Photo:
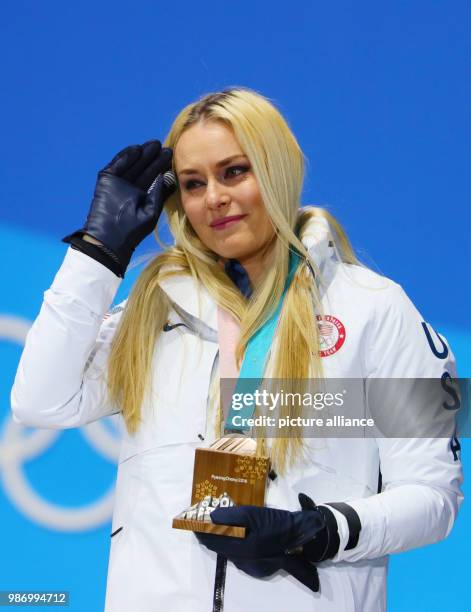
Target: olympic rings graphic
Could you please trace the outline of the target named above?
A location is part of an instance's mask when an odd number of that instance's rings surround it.
[[[62,432],[57,430],[38,429],[27,435],[27,428],[14,422],[9,415],[0,437],[0,474],[5,492],[14,506],[24,515],[41,526],[58,531],[73,532],[89,530],[109,522],[112,516],[114,493],[114,484],[106,493],[91,504],[76,509],[57,505],[43,499],[26,479],[23,469],[23,464],[41,454],[53,445]],[[119,450],[119,438],[111,433],[111,429],[106,426],[104,420],[109,422],[117,432],[115,417],[109,417],[80,428],[81,433],[95,451],[108,460],[117,462]],[[31,322],[15,316],[0,315],[0,339],[8,340],[24,346],[25,341]]]

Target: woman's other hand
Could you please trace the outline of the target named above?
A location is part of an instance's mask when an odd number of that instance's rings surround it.
[[[85,235],[94,239],[113,252],[119,261],[124,273],[135,249],[142,240],[153,231],[156,226],[165,201],[175,189],[175,185],[168,186],[163,183],[163,174],[171,169],[172,149],[162,147],[159,140],[150,140],[142,145],[132,145],[119,152],[98,174],[94,195],[85,224],[81,229],[62,239],[70,244],[72,237],[79,236],[89,242]]]

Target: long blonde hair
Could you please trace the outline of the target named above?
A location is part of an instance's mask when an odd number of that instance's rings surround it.
[[[302,258],[285,298],[277,335],[277,349],[270,362],[272,377],[276,379],[295,379],[322,378],[317,322],[313,312],[322,313],[319,289],[309,271],[308,262],[321,282],[319,270],[301,241],[304,226],[312,217],[319,216],[328,219],[340,258],[347,263],[358,263],[347,237],[339,223],[324,209],[310,206],[300,209],[300,198],[304,175],[304,156],[294,136],[282,115],[266,97],[250,89],[238,87],[206,95],[183,109],[176,118],[163,145],[174,149],[182,133],[194,124],[204,121],[219,121],[230,127],[251,164],[265,207],[276,231],[271,253],[271,265],[249,301],[237,289],[218,263],[219,256],[203,244],[186,219],[178,190],[166,201],[164,208],[175,244],[157,255],[139,276],[131,292],[113,340],[109,359],[108,388],[110,396],[121,408],[128,432],[135,433],[141,420],[141,407],[146,391],[151,383],[151,365],[156,341],[168,316],[170,303],[159,283],[164,278],[175,274],[191,276],[202,284],[221,307],[229,312],[240,322],[241,332],[236,351],[236,360],[239,368],[249,339],[270,316],[281,298],[288,269],[289,250],[295,249]],[[288,455],[290,464],[296,461],[304,444],[297,428],[288,437],[276,438],[270,450],[271,463],[280,474],[286,470]],[[267,453],[264,437],[257,437],[257,454]],[[221,409],[219,404],[216,435],[220,435]],[[212,395],[219,397],[217,380]],[[294,407],[290,412],[294,417],[298,408]],[[164,266],[170,266],[173,270],[163,270]]]

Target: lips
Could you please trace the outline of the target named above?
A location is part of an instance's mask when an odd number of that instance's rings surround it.
[[[237,215],[235,216],[229,216],[219,219],[213,220],[210,225],[212,227],[215,229],[221,229],[229,225],[232,225],[232,221],[233,222],[237,221],[245,217],[247,215]]]

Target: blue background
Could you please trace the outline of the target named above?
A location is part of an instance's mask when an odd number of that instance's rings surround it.
[[[0,45],[3,62],[0,241],[2,284],[0,314],[33,321],[68,247],[59,240],[83,224],[98,172],[122,147],[152,138],[163,138],[180,108],[203,94],[232,85],[250,86],[272,99],[287,118],[309,161],[302,203],[326,206],[343,224],[363,262],[400,283],[429,323],[447,337],[457,357],[460,377],[471,376],[469,272],[469,251],[470,51],[471,4],[464,1],[335,2],[292,0],[288,4],[272,2],[135,2],[15,2],[3,2]],[[110,521],[95,529],[67,534],[32,523],[11,501],[0,484],[0,515],[2,534],[0,589],[70,590],[72,610],[95,612],[103,609],[109,540]],[[456,611],[469,609],[471,595],[467,571],[471,516],[465,502],[452,534],[443,543],[391,557],[389,585],[389,610],[437,611],[449,607]],[[90,503],[114,484],[115,465],[90,448],[79,431],[65,431],[48,450],[22,467],[33,487],[46,500],[72,508]],[[9,394],[22,346],[0,337],[1,392],[0,421],[0,477],[8,450],[3,435],[9,415]],[[125,298],[140,268],[129,272],[115,301]],[[151,236],[137,249],[139,254],[158,249]],[[464,459],[470,444],[463,440]]]

